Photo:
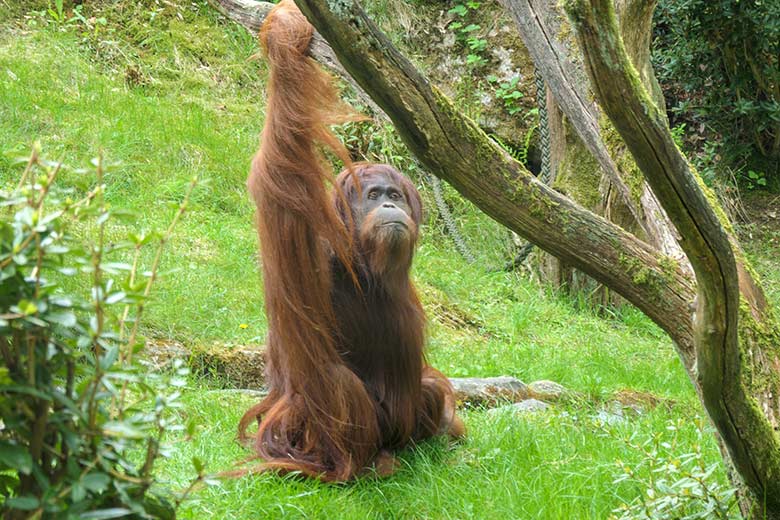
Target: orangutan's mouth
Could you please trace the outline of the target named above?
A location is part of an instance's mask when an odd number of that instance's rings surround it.
[[[379,227],[391,227],[389,226],[395,227],[400,226],[404,228],[408,228],[408,226],[405,222],[401,221],[392,221],[390,222],[386,222],[380,225]]]

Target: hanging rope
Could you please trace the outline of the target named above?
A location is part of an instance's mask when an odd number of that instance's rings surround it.
[[[550,154],[550,141],[548,119],[548,113],[546,103],[546,85],[542,76],[538,68],[535,71],[536,101],[538,109],[540,134],[539,135],[539,142],[541,154],[541,163],[539,180],[548,185],[551,179]],[[533,243],[527,242],[520,249],[514,259],[509,262],[505,265],[505,270],[513,270],[523,264],[534,248]]]
[[[536,102],[538,107],[540,136],[541,164],[540,180],[545,184],[549,184],[551,172],[550,163],[550,140],[548,120],[548,112],[546,104],[546,85],[543,77],[538,69],[535,69]]]
[[[448,231],[454,242],[456,248],[464,259],[469,263],[474,263],[476,259],[468,247],[456,224],[451,212],[443,196],[441,181],[438,177],[428,174],[427,176],[432,185],[435,203]]]

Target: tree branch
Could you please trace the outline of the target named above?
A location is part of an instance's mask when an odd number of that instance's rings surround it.
[[[601,134],[599,110],[588,87],[588,79],[582,67],[574,64],[576,60],[573,54],[577,50],[561,35],[566,33],[562,20],[564,14],[556,2],[541,0],[500,0],[516,23],[520,34],[536,66],[541,72],[548,87],[580,138],[599,164],[609,180],[618,192],[622,202],[651,239],[653,244],[667,254],[679,259],[684,256],[673,233],[672,226],[649,187],[643,182],[641,201],[643,212],[638,206],[605,144]],[[649,45],[637,42],[637,54],[643,56],[649,52]],[[636,33],[649,36],[651,31],[636,30]]]
[[[269,2],[264,2],[253,0],[207,0],[215,9],[228,18],[238,23],[254,34],[258,34],[263,21],[276,4]]]
[[[742,373],[745,363],[741,359],[738,334],[740,295],[737,265],[730,238],[714,208],[717,203],[711,204],[685,158],[674,143],[665,118],[642,86],[641,81],[625,50],[618,27],[612,0],[569,0],[565,7],[576,29],[579,44],[585,55],[586,67],[599,102],[632,153],[639,167],[682,237],[681,244],[693,267],[698,283],[698,302],[694,328],[698,375],[706,409],[723,437],[737,469],[762,503],[780,507],[780,468],[777,463],[778,438],[753,398],[745,393],[747,375]]]
[[[206,0],[209,4],[226,17],[241,25],[253,34],[257,35],[263,22],[270,11],[276,5],[273,3],[254,0]],[[381,110],[374,102],[369,95],[365,93],[344,68],[329,45],[320,34],[315,33],[309,47],[309,55],[332,73],[351,86],[360,100],[375,114],[384,116]]]

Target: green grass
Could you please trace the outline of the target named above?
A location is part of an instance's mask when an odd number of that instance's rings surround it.
[[[746,209],[748,218],[753,217],[750,222],[739,227],[747,255],[764,283],[763,285],[768,301],[776,307],[780,305],[780,284],[771,282],[780,280],[780,233],[780,220],[778,220],[778,210],[780,210],[780,195],[767,192],[748,192],[743,194],[742,203]]]
[[[635,482],[612,483],[621,474],[618,459],[645,471],[647,461],[620,438],[632,434],[646,440],[656,434],[670,443],[669,451],[680,456],[701,442],[690,418],[703,413],[670,342],[661,331],[635,310],[627,309],[606,320],[569,298],[561,297],[518,274],[491,270],[505,245],[507,235],[468,204],[458,203],[455,212],[480,260],[469,266],[453,250],[433,210],[429,211],[413,272],[430,317],[430,361],[450,376],[514,375],[525,381],[552,379],[584,395],[587,405],[559,407],[550,413],[520,419],[473,409],[465,414],[469,437],[456,447],[435,441],[401,453],[402,471],[387,480],[366,479],[339,486],[266,475],[246,477],[196,492],[183,513],[184,518],[557,518],[604,518],[621,503],[633,501],[642,491]],[[179,200],[193,174],[210,180],[200,188],[164,259],[162,279],[146,315],[146,334],[193,343],[260,343],[266,333],[251,206],[243,184],[263,120],[263,66],[248,60],[257,50],[252,36],[218,18],[201,4],[188,2],[96,3],[97,15],[107,19],[95,35],[82,24],[57,25],[49,17],[6,7],[0,4],[0,63],[0,146],[22,156],[39,139],[47,156],[82,166],[101,149],[108,160],[119,164],[108,174],[109,203],[137,210],[140,228],[162,230],[173,215],[168,203]],[[191,457],[203,457],[211,471],[224,471],[249,454],[233,441],[237,419],[251,402],[245,397],[211,388],[214,383],[193,379],[185,394],[184,414],[197,420],[202,430],[190,444],[174,439],[172,454],[161,466],[160,479],[183,487],[191,474]],[[603,427],[593,420],[594,408],[622,388],[651,393],[668,403],[615,427]],[[0,184],[13,184],[20,171],[0,157]],[[714,441],[708,434],[702,443],[709,463],[720,461]],[[84,186],[85,180],[69,172],[60,181]],[[418,182],[431,209],[429,188]],[[670,422],[684,422],[679,430],[666,429]],[[721,468],[712,479],[726,481]],[[389,135],[382,149],[395,146]]]
[[[203,490],[183,509],[182,518],[202,518],[206,516],[238,518],[331,518],[364,519],[411,518],[606,518],[614,507],[637,496],[642,491],[633,482],[612,483],[622,472],[616,461],[621,461],[641,472],[646,462],[641,453],[629,447],[623,439],[633,435],[642,440],[656,432],[669,446],[668,451],[679,454],[700,440],[696,429],[688,419],[675,430],[668,430],[669,425],[693,412],[689,407],[659,408],[624,425],[606,426],[593,419],[590,410],[581,408],[517,419],[509,414],[478,411],[466,412],[465,417],[469,429],[467,440],[453,447],[441,440],[405,450],[400,454],[401,470],[388,479],[378,480],[368,477],[346,485],[330,485],[291,477],[285,478],[268,475],[254,475],[224,482],[221,486]],[[188,474],[191,456],[201,457],[212,468],[227,468],[248,454],[233,440],[235,423],[250,401],[234,393],[212,391],[205,394],[190,393],[186,409],[203,427],[193,442],[175,450],[175,455],[164,463],[164,473],[176,477]],[[708,435],[704,450],[710,460],[717,460],[718,453],[712,438]],[[183,488],[185,481],[176,481]]]
[[[155,87],[128,86],[124,77],[97,60],[73,31],[5,29],[0,37],[0,144],[19,155],[27,153],[34,139],[40,140],[47,156],[80,166],[103,149],[107,161],[119,163],[108,175],[109,200],[113,205],[132,208],[139,213],[139,228],[162,230],[173,213],[167,204],[180,199],[189,180],[196,174],[210,181],[196,192],[190,212],[170,248],[178,253],[166,256],[162,270],[178,269],[175,274],[163,278],[158,289],[161,297],[150,307],[146,322],[150,329],[166,336],[204,339],[229,338],[241,342],[262,334],[264,324],[256,264],[256,240],[252,225],[252,209],[243,186],[249,160],[254,151],[262,121],[262,84],[259,73],[241,72],[255,80],[245,89],[219,75],[239,64],[249,71],[259,71],[260,66],[243,63],[256,50],[251,37],[228,27],[211,24],[210,33],[197,36],[208,42],[224,41],[225,65],[204,70],[199,57],[180,42],[195,47],[188,34],[168,33],[173,42],[150,47],[146,37],[137,52],[151,53],[160,59],[148,74]],[[175,47],[179,63],[173,70],[162,56]],[[3,177],[11,180],[19,173],[5,165]],[[62,183],[74,182],[73,176],[64,176]],[[240,322],[252,325],[247,330],[239,329]],[[133,61],[124,67],[137,67]]]

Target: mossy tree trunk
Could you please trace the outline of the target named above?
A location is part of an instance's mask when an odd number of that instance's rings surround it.
[[[551,157],[552,186],[586,208],[614,222],[667,254],[687,268],[687,261],[678,243],[672,226],[638,169],[632,157],[608,120],[603,116],[590,88],[573,33],[565,15],[557,3],[543,0],[501,0],[517,24],[521,37],[546,81],[549,93],[560,110],[549,110],[551,140],[564,144]],[[652,7],[630,13],[625,2],[620,3],[621,18],[628,18],[627,49],[636,68],[642,71],[641,77],[646,88],[654,92],[654,98],[663,107],[663,99],[650,63],[649,46],[652,30]],[[593,303],[614,304],[621,300],[611,291],[562,261],[540,254],[536,263],[544,279],[578,293],[585,293]]]
[[[673,224],[686,259],[678,261],[657,244],[651,244],[542,183],[489,138],[401,55],[354,0],[295,0],[331,47],[348,73],[391,119],[403,140],[426,168],[447,182],[492,217],[556,257],[593,277],[642,310],[671,336],[739,475],[742,511],[751,518],[780,519],[780,328],[721,208],[673,142],[664,113],[648,91],[647,69],[627,49],[648,43],[631,32],[631,20],[645,19],[651,4],[643,0],[617,0],[624,26],[622,38],[612,0],[568,0],[567,6],[593,91],[605,116],[598,121],[609,121],[631,154],[638,170]],[[586,147],[592,133],[576,128]]]
[[[578,42],[584,54],[586,67],[599,102],[632,153],[638,165],[681,236],[681,245],[691,263],[698,286],[695,313],[692,318],[694,332],[695,374],[706,410],[716,426],[736,468],[744,481],[741,505],[745,516],[760,518],[780,518],[780,344],[780,328],[722,210],[672,140],[665,115],[642,84],[642,70],[634,67],[626,50],[625,37],[621,38],[612,0],[570,0],[565,7],[576,29]],[[646,9],[647,1],[626,0],[622,3],[623,24],[628,23],[631,15]]]

